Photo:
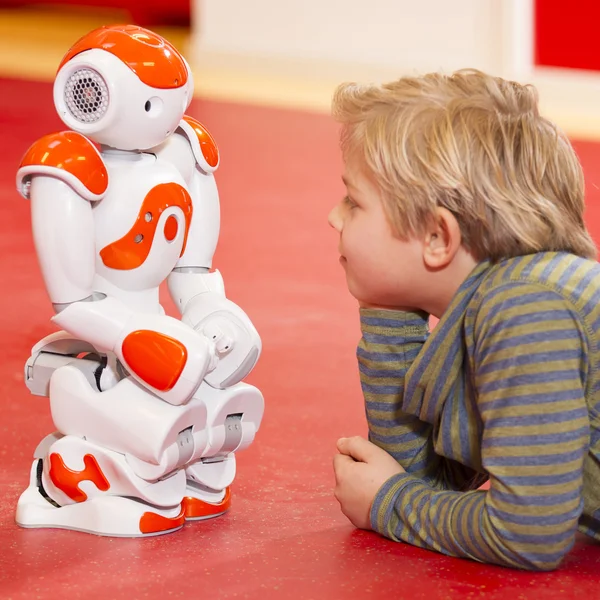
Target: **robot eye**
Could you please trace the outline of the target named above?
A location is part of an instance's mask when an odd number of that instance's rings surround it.
[[[64,92],[64,99],[69,111],[74,118],[83,123],[94,123],[101,119],[108,110],[109,97],[108,88],[102,76],[94,70],[89,68],[83,68],[76,71],[70,76],[66,84]]]
[[[149,99],[145,104],[145,111],[149,113],[152,107],[152,105]]]

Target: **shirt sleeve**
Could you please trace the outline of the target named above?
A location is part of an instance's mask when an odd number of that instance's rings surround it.
[[[360,314],[362,335],[357,352],[361,384],[365,402],[366,415],[369,431],[369,440],[393,456],[405,470],[436,488],[458,490],[478,488],[488,478],[470,468],[440,456],[434,451],[432,426],[414,416],[404,412],[402,406],[406,374],[429,336],[428,315],[422,312],[412,312],[372,309],[361,309]]]
[[[465,492],[444,492],[409,474],[401,474],[388,480],[376,497],[371,510],[371,522],[375,530],[394,540],[402,540],[451,555],[531,570],[549,570],[555,568],[573,545],[579,517],[582,511],[583,464],[589,445],[589,419],[584,393],[588,362],[586,335],[580,320],[568,302],[555,292],[530,284],[512,283],[501,286],[487,294],[477,316],[475,327],[474,371],[477,402],[483,425],[481,448],[482,463],[490,478],[490,489]]]

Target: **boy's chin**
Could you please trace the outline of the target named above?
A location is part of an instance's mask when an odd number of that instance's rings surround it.
[[[350,294],[358,303],[360,307],[375,307],[381,305],[374,296],[373,294],[365,293],[365,290],[360,286],[356,284],[356,282],[352,281],[350,277],[347,277],[347,284],[348,290]]]
[[[381,308],[383,309],[398,306],[402,306],[402,302],[396,302],[390,297],[383,294],[379,295],[372,292],[372,290],[366,290],[347,273],[346,276],[348,291],[358,303],[360,308]]]
[[[353,292],[349,284],[348,288],[351,294],[356,300],[360,308],[371,309],[396,310],[405,311],[409,311],[420,310],[415,308],[405,301],[388,297],[379,297],[371,295],[356,293]]]
[[[351,296],[360,304],[364,301],[364,295],[359,288],[352,280],[346,272],[346,281],[348,290]]]
[[[362,294],[356,294],[351,292],[353,291],[349,289],[351,294],[357,302],[360,308],[371,308],[375,309],[380,308],[384,308],[384,304],[371,297],[368,297]]]

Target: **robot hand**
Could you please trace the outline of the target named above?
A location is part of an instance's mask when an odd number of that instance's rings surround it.
[[[182,321],[207,338],[215,347],[218,360],[216,367],[203,378],[211,387],[223,389],[238,383],[248,375],[255,365],[260,355],[262,346],[260,337],[249,318],[241,308],[217,292],[205,292],[194,297],[187,303],[182,317]]]
[[[173,318],[161,315],[135,315],[127,325],[114,349],[120,360],[137,380],[164,400],[175,405],[183,404],[189,400],[208,373],[217,366],[217,356],[214,343],[202,336],[197,335],[188,326]]]
[[[100,351],[114,353],[134,379],[165,401],[175,405],[184,404],[190,399],[206,375],[217,366],[217,357],[214,343],[205,337],[197,334],[189,326],[174,318],[162,315],[136,313],[115,298],[106,297],[97,301],[73,303],[54,317],[53,321],[62,328],[78,338],[87,341]]]

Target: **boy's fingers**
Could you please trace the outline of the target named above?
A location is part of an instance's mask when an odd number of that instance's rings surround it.
[[[373,445],[365,439],[358,436],[350,438],[343,438],[338,441],[338,450],[343,454],[349,456],[358,461],[363,462],[368,462],[373,455]]]
[[[344,464],[353,463],[354,461],[350,456],[343,454],[338,454],[334,456],[334,468],[343,466]]]
[[[347,438],[340,438],[337,443],[337,447],[340,452],[349,456],[352,445],[354,439],[361,439],[357,436],[353,437]]]
[[[336,479],[339,483],[339,478],[340,474],[348,464],[351,464],[355,462],[352,458],[346,455],[342,454],[338,454],[334,456],[333,462],[333,466]]]

